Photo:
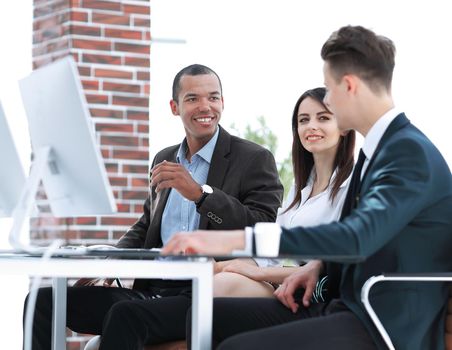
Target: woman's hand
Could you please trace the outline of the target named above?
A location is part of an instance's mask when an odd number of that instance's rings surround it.
[[[233,260],[229,260],[222,268],[221,272],[231,272],[236,273],[257,281],[262,281],[262,271],[260,267],[256,263],[253,259],[235,259]]]
[[[297,271],[288,276],[274,293],[275,297],[288,308],[292,310],[293,313],[297,312],[299,305],[294,298],[294,294],[295,290],[301,287],[305,289],[305,291],[302,300],[304,306],[308,307],[321,271],[323,268],[323,263],[319,260],[312,260],[305,265],[298,268]]]

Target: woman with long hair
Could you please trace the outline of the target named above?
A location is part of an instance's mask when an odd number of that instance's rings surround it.
[[[325,88],[316,88],[304,92],[299,98],[295,105],[292,117],[292,129],[293,135],[292,156],[294,183],[276,220],[283,227],[308,226],[331,222],[339,219],[345,197],[348,180],[353,168],[354,159],[355,131],[340,131],[335,117],[329,110],[323,101],[326,93]],[[278,285],[291,276],[303,274],[314,280],[309,282],[303,297],[303,303],[309,303],[312,296],[315,300],[323,299],[322,288],[325,284],[326,277],[319,281],[317,277],[322,269],[323,262],[316,260],[294,263],[282,260],[270,259],[237,259],[215,263],[214,297],[272,297]]]

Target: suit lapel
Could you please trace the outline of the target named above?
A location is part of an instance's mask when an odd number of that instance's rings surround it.
[[[230,134],[224,130],[220,125],[219,129],[220,127],[218,139],[213,153],[206,183],[212,187],[222,188],[227,169],[229,165],[229,161],[226,157],[230,152],[231,138]],[[201,215],[199,227],[201,229],[206,229],[208,224],[208,220],[205,215]]]
[[[372,166],[375,159],[378,154],[383,147],[386,143],[396,132],[410,123],[409,119],[405,115],[404,113],[400,113],[389,125],[378,144],[376,149],[370,160],[359,186],[358,193],[361,191],[361,187],[363,182]]]
[[[155,199],[151,201],[152,202],[150,217],[151,215],[151,223],[147,232],[151,232],[155,234],[148,234],[148,238],[154,238],[158,237],[158,242],[150,242],[144,246],[151,246],[153,247],[162,245],[161,236],[161,223],[164,209],[166,205],[169,195],[171,188],[166,188],[161,191],[155,195]],[[173,153],[169,156],[167,160],[171,162],[176,162],[177,151],[179,147],[177,147]]]
[[[376,149],[370,160],[365,172],[361,180],[356,193],[351,195],[358,195],[361,191],[362,185],[365,180],[370,168],[371,168],[375,158],[385,144],[398,130],[406,126],[409,122],[404,113],[401,113],[391,122],[378,144]],[[327,266],[329,285],[329,296],[332,298],[336,298],[340,296],[340,285],[351,268],[354,269],[354,265],[340,263],[328,262]],[[345,201],[351,200],[350,198],[346,198]]]
[[[221,126],[217,142],[212,157],[208,175],[207,180],[207,184],[213,187],[221,188],[224,180],[229,163],[229,161],[226,157],[230,152],[230,147],[231,137]]]

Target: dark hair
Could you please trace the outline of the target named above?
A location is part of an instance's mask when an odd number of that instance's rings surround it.
[[[221,81],[217,73],[210,68],[206,66],[199,64],[193,64],[184,68],[177,73],[173,81],[172,92],[172,99],[178,103],[178,97],[180,90],[180,82],[181,78],[185,75],[195,76],[197,75],[212,74],[216,76],[219,82],[220,88],[220,92],[222,95],[222,86]]]
[[[292,159],[295,187],[295,198],[285,211],[289,210],[301,202],[301,190],[306,186],[314,164],[314,159],[312,153],[306,150],[301,143],[298,133],[298,113],[299,107],[303,100],[309,97],[321,104],[328,112],[329,110],[323,101],[326,93],[326,89],[322,87],[308,90],[301,95],[295,105],[292,117],[292,131],[293,135],[292,154]],[[330,194],[331,201],[334,201],[341,185],[349,176],[353,168],[354,161],[355,131],[350,129],[345,136],[340,136],[339,144],[337,148],[333,166],[337,171]]]
[[[367,83],[370,89],[375,92],[380,92],[382,87],[390,92],[395,60],[395,47],[392,41],[386,37],[377,35],[372,31],[360,26],[345,26],[334,32],[324,44],[321,50],[321,56],[324,61],[328,63],[333,75],[337,81],[347,74],[355,74]]]

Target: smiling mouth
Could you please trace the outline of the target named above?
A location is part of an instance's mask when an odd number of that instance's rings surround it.
[[[315,135],[310,135],[306,137],[306,140],[309,141],[315,141],[323,139],[323,136]]]
[[[195,120],[200,123],[208,123],[212,122],[215,118],[216,117],[198,117],[200,118],[196,118]]]

